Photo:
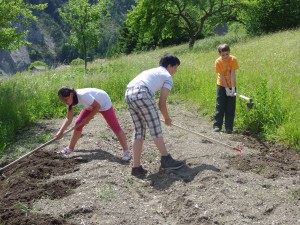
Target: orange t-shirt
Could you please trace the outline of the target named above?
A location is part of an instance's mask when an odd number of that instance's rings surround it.
[[[224,87],[226,85],[223,85],[220,75],[221,74],[224,76],[228,87],[230,88],[232,87],[231,82],[231,72],[232,70],[236,70],[239,68],[238,63],[236,57],[229,55],[229,57],[226,61],[224,60],[220,57],[215,61],[215,71],[218,75],[217,82],[217,84]],[[237,85],[235,84],[234,84],[235,86]]]

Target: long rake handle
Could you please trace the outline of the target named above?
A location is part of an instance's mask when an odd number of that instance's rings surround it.
[[[227,144],[214,139],[201,134],[185,128],[180,126],[173,123],[171,124],[176,127],[186,131],[194,134],[205,138],[206,139],[210,140],[217,143],[230,148],[236,151],[242,152],[241,151],[241,149],[232,146]],[[160,121],[164,122],[163,120]]]
[[[38,147],[22,156],[14,161],[5,166],[1,168],[0,167],[0,172],[9,167],[13,165],[22,159],[28,156],[37,151],[50,144],[56,140],[58,139],[56,137],[52,139]],[[65,132],[64,132],[62,136],[63,136],[68,133],[70,132],[81,125],[81,123],[71,128]]]

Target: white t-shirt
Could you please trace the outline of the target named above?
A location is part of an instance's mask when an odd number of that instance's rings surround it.
[[[77,96],[78,100],[78,104],[75,106],[78,107],[81,109],[92,108],[91,106],[94,101],[97,101],[100,105],[101,107],[99,111],[105,111],[111,108],[112,107],[112,103],[110,98],[108,94],[104,91],[96,88],[85,88],[81,89],[76,89]]]
[[[160,66],[155,68],[154,68],[144,71],[134,78],[127,86],[127,88],[129,88],[137,86],[145,86],[154,94],[159,91],[164,87],[170,90],[171,90],[173,83],[172,77],[168,71],[164,67]]]

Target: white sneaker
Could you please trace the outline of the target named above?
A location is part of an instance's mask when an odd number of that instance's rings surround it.
[[[126,150],[123,154],[122,160],[124,161],[128,161],[132,158],[131,154],[129,150]]]
[[[60,151],[56,152],[64,155],[67,155],[73,152],[74,150],[75,149],[71,149],[67,147],[66,147]]]

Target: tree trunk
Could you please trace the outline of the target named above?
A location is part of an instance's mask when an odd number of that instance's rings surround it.
[[[190,37],[189,40],[189,49],[193,49],[196,39],[194,36],[192,37]]]

